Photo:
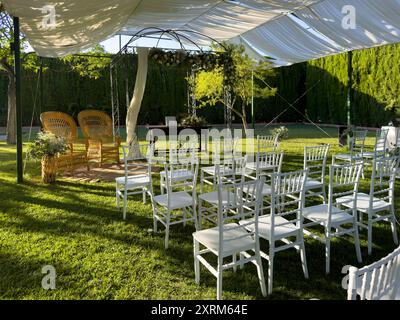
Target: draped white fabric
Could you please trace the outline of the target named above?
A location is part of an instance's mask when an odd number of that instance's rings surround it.
[[[211,43],[210,37],[219,41],[224,40],[243,44],[251,57],[259,59],[265,56],[272,57],[275,65],[286,65],[347,51],[400,42],[400,0],[228,0],[224,1],[210,0],[84,0],[65,0],[61,1],[41,0],[30,0],[28,6],[26,0],[2,0],[8,13],[21,17],[21,28],[32,46],[42,56],[60,56],[81,51],[117,33],[133,35],[144,28],[155,27],[165,29],[181,30],[189,38],[200,45],[207,45]],[[42,12],[43,5],[54,5],[56,12],[56,24],[54,29],[44,29],[42,21],[46,12]],[[348,5],[354,6],[356,15],[355,29],[343,29],[342,22],[346,13],[341,10]]]

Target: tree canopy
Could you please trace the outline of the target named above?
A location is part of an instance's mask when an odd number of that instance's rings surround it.
[[[224,66],[219,65],[211,70],[200,70],[197,74],[195,80],[195,94],[200,103],[199,106],[202,107],[209,105],[213,106],[219,103],[223,104],[235,114],[241,118],[245,129],[247,128],[246,112],[246,108],[250,105],[252,97],[259,98],[267,98],[276,94],[277,90],[266,85],[264,81],[265,78],[274,74],[273,70],[269,68],[269,63],[266,61],[254,61],[246,54],[243,46],[223,43],[223,47],[216,48],[216,50],[226,50],[231,53],[234,68],[232,68],[231,79],[225,79],[226,76],[223,71]],[[231,93],[232,97],[231,102],[224,100],[224,94],[227,89]],[[225,85],[229,82],[229,86]]]

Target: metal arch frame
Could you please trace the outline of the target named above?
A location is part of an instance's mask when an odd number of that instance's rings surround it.
[[[126,54],[134,53],[137,46],[132,45],[132,43],[141,38],[149,37],[157,39],[154,35],[159,35],[158,40],[155,48],[159,48],[158,45],[161,39],[162,40],[164,35],[169,35],[171,40],[176,40],[180,45],[181,49],[167,49],[171,51],[182,50],[189,52],[198,52],[203,53],[206,51],[190,38],[187,34],[193,34],[216,43],[226,50],[226,45],[211,37],[196,31],[190,30],[178,29],[174,30],[170,29],[164,29],[156,27],[148,27],[142,29],[135,33],[113,58],[110,63],[111,101],[112,109],[113,129],[114,137],[120,133],[120,121],[118,85],[118,66],[121,62]],[[231,110],[225,107],[224,115],[225,121],[229,128],[231,127],[232,119]],[[128,108],[130,99],[128,78],[126,75],[125,79],[126,107]],[[188,109],[190,108],[193,113],[195,112],[195,108],[196,102],[193,97],[188,97]],[[185,41],[196,47],[198,49],[186,49],[186,48],[183,42]],[[224,92],[230,89],[228,88],[224,88]],[[207,52],[214,52],[211,50],[207,50]],[[224,95],[229,96],[229,92]]]

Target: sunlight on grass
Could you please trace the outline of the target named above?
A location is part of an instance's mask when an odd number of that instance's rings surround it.
[[[26,166],[25,184],[18,185],[15,181],[15,148],[0,142],[0,181],[1,185],[0,202],[0,298],[5,299],[215,299],[216,279],[202,268],[200,287],[194,282],[192,233],[194,229],[193,225],[172,227],[170,239],[170,249],[164,251],[163,232],[154,234],[147,231],[152,227],[152,211],[150,203],[143,204],[140,196],[133,196],[128,203],[128,219],[122,222],[122,214],[116,209],[113,183],[81,183],[61,179],[54,185],[45,185],[40,182],[40,164],[28,161]],[[341,287],[342,267],[349,264],[357,265],[353,241],[347,238],[333,241],[331,259],[332,273],[327,277],[324,272],[324,246],[312,239],[306,237],[306,248],[310,277],[307,282],[303,277],[300,262],[296,251],[288,251],[277,254],[275,268],[274,293],[267,299],[345,299],[347,293]],[[337,146],[337,139],[315,136],[315,131],[299,127],[293,129],[289,139],[282,142],[281,147],[284,152],[284,171],[302,168],[304,145],[314,145],[320,143],[332,143],[331,154],[345,151]],[[224,299],[262,299],[255,268],[252,264],[235,273],[231,271],[224,273]],[[377,260],[394,249],[389,223],[382,223],[374,228],[374,241],[373,255],[367,258],[366,233],[361,232],[361,241],[364,264]],[[57,271],[56,290],[45,291],[41,286],[42,275],[41,270],[44,265],[53,265]],[[154,175],[155,193],[159,194],[159,178]],[[369,181],[363,180],[360,188],[368,192]],[[373,146],[373,138],[368,138],[368,144]],[[396,198],[398,206],[400,198]],[[264,271],[267,265],[264,261]]]

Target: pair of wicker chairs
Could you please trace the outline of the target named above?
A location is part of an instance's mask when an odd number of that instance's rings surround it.
[[[78,122],[84,137],[83,139],[78,139],[78,127],[72,116],[62,112],[54,112],[52,111],[41,113],[40,118],[42,124],[43,130],[64,138],[69,146],[69,152],[63,155],[57,156],[57,171],[72,171],[78,167],[85,165],[89,171],[89,162],[97,162],[101,166],[105,161],[119,162],[120,158],[119,156],[120,138],[113,136],[113,126],[112,121],[109,115],[102,111],[96,110],[83,110],[78,115]]]

